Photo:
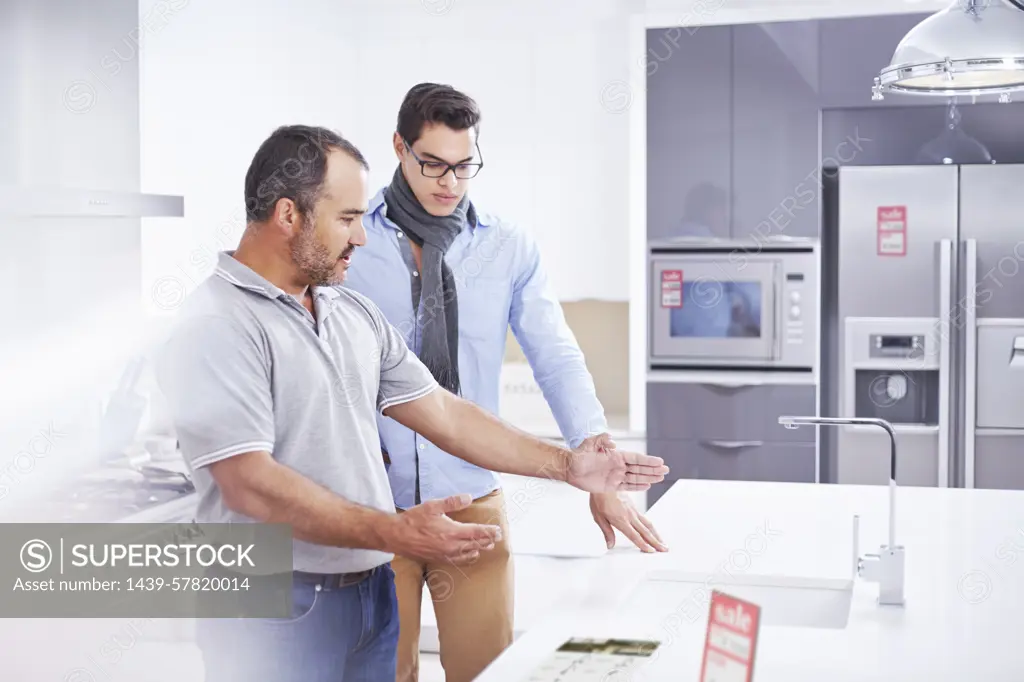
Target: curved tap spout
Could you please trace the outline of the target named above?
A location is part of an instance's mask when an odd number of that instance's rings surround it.
[[[779,418],[779,423],[789,429],[795,429],[802,425],[816,425],[835,426],[852,425],[875,426],[885,430],[889,434],[890,444],[890,486],[889,540],[889,547],[896,547],[895,540],[895,499],[897,456],[897,447],[895,430],[891,423],[883,419],[871,418],[843,418],[800,416],[784,416]]]

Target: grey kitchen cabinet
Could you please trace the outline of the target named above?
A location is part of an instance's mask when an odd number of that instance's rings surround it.
[[[812,385],[772,384],[745,386],[692,383],[649,383],[647,393],[648,428],[647,453],[663,458],[671,470],[666,480],[648,490],[647,504],[651,505],[678,479],[694,479],[800,482],[817,482],[817,449],[814,429],[789,430],[777,423],[781,415],[816,415],[816,388]]]
[[[962,103],[957,109],[960,119],[954,132],[948,129],[949,110],[945,101],[928,106],[839,109],[825,110],[822,115],[822,147],[834,149],[847,140],[848,153],[843,165],[869,166],[940,163],[947,155],[961,163],[971,164],[995,161],[1002,163],[1021,163],[1024,159],[1024,103],[1014,102],[1004,104],[988,102],[971,105]]]
[[[889,95],[882,102],[872,101],[872,86],[881,69],[888,66],[899,42],[912,28],[930,15],[926,13],[842,18],[804,22],[818,24],[820,28],[820,105],[822,109],[891,106],[926,106],[935,104],[930,98],[909,96]]]
[[[889,61],[901,38],[928,14],[901,15],[703,27],[693,32],[681,28],[651,29],[647,32],[647,194],[648,239],[693,236],[763,239],[775,235],[818,237],[822,172],[832,167],[854,163],[877,163],[872,156],[891,154],[882,142],[866,152],[857,126],[872,130],[872,121],[857,119],[863,114],[898,123],[900,128],[913,134],[898,138],[894,148],[903,149],[916,139],[915,149],[942,130],[944,108],[932,99],[890,95],[882,102],[871,101],[873,79]],[[822,112],[843,109],[846,117],[833,123],[832,131],[822,131]],[[913,116],[914,109],[933,109],[923,119]],[[879,142],[885,135],[877,131],[863,136]],[[886,111],[909,108],[911,113],[887,115]]]
[[[732,128],[731,119],[732,28],[727,26],[703,26],[695,31],[680,29],[648,30],[647,35],[647,208],[648,238],[653,239],[687,236],[729,237],[728,217],[732,162],[731,151]]]
[[[797,482],[815,483],[815,445],[811,443],[766,442],[762,441],[696,441],[661,440],[650,442],[648,448],[650,453],[663,458],[675,465],[677,478],[726,480]]]
[[[803,21],[733,26],[732,111],[732,237],[750,238],[758,242],[777,236],[817,237],[819,232],[820,196],[819,161],[818,22]]]
[[[749,386],[739,385],[696,383],[650,383],[647,390],[648,442],[668,439],[713,442],[748,441],[811,443],[815,441],[814,429],[786,429],[777,422],[781,415],[816,415],[816,393],[814,385],[766,384]]]
[[[677,440],[648,440],[648,453],[663,458],[672,471],[664,482],[652,487],[648,492],[647,503],[650,508],[673,482],[682,479],[816,483],[816,447],[814,443],[751,441]]]
[[[702,27],[693,33],[680,29],[648,30],[648,121],[648,239],[680,236],[765,239],[777,235],[817,237],[820,185],[818,173],[819,106],[817,90],[818,22],[789,22],[776,24]]]

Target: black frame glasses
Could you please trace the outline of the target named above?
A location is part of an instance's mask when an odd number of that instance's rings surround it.
[[[449,172],[453,172],[457,179],[470,179],[476,176],[484,166],[478,142],[476,144],[476,156],[481,160],[477,163],[465,163],[451,164],[442,161],[421,159],[412,149],[408,141],[403,139],[403,143],[421,167],[421,173],[426,177],[434,179],[445,177]],[[427,171],[430,166],[430,172]]]

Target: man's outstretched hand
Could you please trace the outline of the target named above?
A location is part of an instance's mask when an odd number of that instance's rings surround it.
[[[473,502],[469,494],[461,494],[443,499],[431,500],[389,517],[390,523],[382,529],[386,546],[396,554],[410,558],[434,562],[447,561],[457,565],[474,562],[481,553],[491,550],[501,538],[501,526],[486,524],[457,523],[446,515],[466,508]]]
[[[640,511],[636,509],[627,496],[615,493],[591,493],[590,498],[590,508],[592,516],[602,532],[610,550],[615,544],[615,529],[619,530],[643,552],[669,551],[654,526]],[[615,449],[616,445],[607,432],[586,438],[577,449],[605,451]]]
[[[647,490],[651,485],[662,481],[669,470],[661,458],[637,453],[613,449],[598,450],[578,449],[571,453],[567,472],[566,481],[573,486],[591,493],[609,493]]]

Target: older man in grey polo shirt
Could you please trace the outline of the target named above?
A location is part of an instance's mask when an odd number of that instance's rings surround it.
[[[201,622],[199,635],[209,682],[232,680],[317,681],[394,680],[399,619],[390,560],[395,554],[457,564],[472,562],[499,539],[499,526],[457,523],[445,515],[470,505],[469,494],[431,501],[397,514],[381,454],[376,413],[393,418],[456,456],[494,471],[559,479],[590,492],[645,489],[668,473],[661,459],[632,453],[567,451],[523,433],[441,388],[371,301],[341,285],[355,249],[366,242],[361,219],[367,208],[367,163],[357,149],[335,133],[319,128],[292,126],[277,129],[259,148],[246,175],[245,194],[248,224],[237,250],[221,254],[215,273],[193,293],[157,361],[157,374],[199,493],[198,521],[290,523],[294,534],[294,613],[291,619],[268,621],[249,619]]]

